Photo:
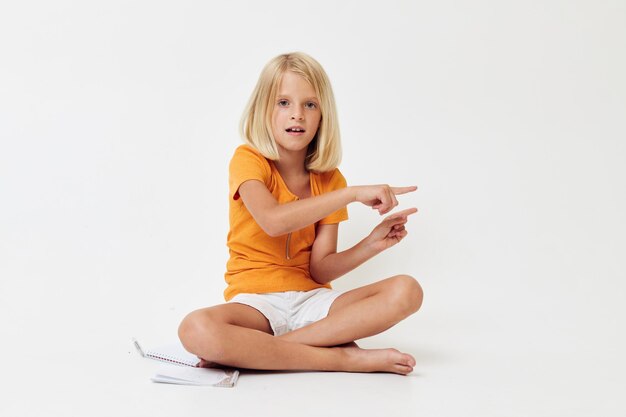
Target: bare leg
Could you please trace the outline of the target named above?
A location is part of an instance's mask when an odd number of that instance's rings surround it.
[[[327,317],[310,325],[285,334],[278,337],[286,341],[301,343],[313,346],[334,346],[374,335],[386,330],[416,311],[420,308],[423,296],[421,288],[414,278],[404,275],[400,275],[347,292],[336,299],[331,308]]]
[[[183,321],[179,329],[179,335],[186,349],[206,361],[235,367],[268,370],[311,370],[361,372],[390,372],[402,374],[410,373],[415,363],[413,358],[394,349],[366,350],[350,347],[342,347],[324,348],[286,341],[272,335],[266,319],[256,309],[240,304],[225,304],[192,312]],[[243,323],[251,327],[242,327]]]

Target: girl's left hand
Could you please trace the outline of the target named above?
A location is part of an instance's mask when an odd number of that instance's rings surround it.
[[[417,212],[417,208],[410,208],[391,215],[377,225],[366,239],[369,246],[380,252],[389,248],[400,242],[408,233],[404,226],[408,220],[408,216]]]

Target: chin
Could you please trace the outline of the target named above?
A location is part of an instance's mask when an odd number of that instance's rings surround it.
[[[281,143],[277,143],[277,145],[285,150],[293,152],[299,152],[297,151],[307,150],[310,143],[311,143],[312,139],[310,140],[300,140],[294,141],[296,140],[285,141]]]

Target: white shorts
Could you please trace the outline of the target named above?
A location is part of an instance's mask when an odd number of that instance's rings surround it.
[[[279,336],[290,331],[309,325],[326,317],[332,304],[342,293],[338,291],[326,288],[319,288],[311,291],[292,291],[257,294],[241,293],[232,298],[228,303],[240,303],[254,308],[263,314],[268,320],[275,336]]]

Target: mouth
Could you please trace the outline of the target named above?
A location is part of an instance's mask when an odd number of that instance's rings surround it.
[[[286,129],[286,132],[289,133],[297,134],[300,133],[304,133],[305,131],[306,130],[302,128],[297,126],[293,126]]]

